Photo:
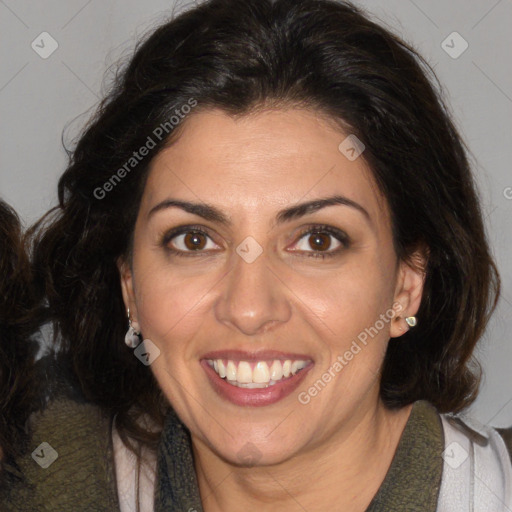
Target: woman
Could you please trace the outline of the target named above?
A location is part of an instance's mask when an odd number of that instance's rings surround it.
[[[29,262],[23,246],[20,222],[14,210],[4,202],[0,200],[0,382],[0,488],[20,478],[20,473],[15,461],[19,457],[26,453],[28,442],[27,419],[32,408],[35,404],[34,383],[34,363],[36,344],[31,338],[37,324],[34,307],[36,303],[30,283]]]
[[[30,472],[32,491],[14,487],[6,500],[18,506],[57,510],[203,510],[207,512],[241,510],[465,510],[472,498],[474,510],[500,510],[509,504],[512,469],[504,434],[451,417],[475,401],[480,376],[471,356],[498,298],[499,278],[487,244],[482,217],[463,144],[428,76],[432,73],[412,49],[348,4],[330,1],[211,0],[161,26],[142,43],[80,139],[59,185],[59,206],[36,229],[34,268],[45,285],[63,361],[82,396],[55,399],[37,424],[38,440],[45,436],[60,457],[43,473]],[[465,481],[474,483],[474,497],[465,494]]]

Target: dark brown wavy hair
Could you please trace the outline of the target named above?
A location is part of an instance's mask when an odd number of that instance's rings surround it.
[[[33,337],[43,316],[36,312],[36,296],[31,285],[30,267],[23,241],[23,233],[19,219],[15,211],[4,202],[0,200],[0,446],[2,453],[0,468],[0,487],[7,477],[19,476],[19,470],[15,465],[16,458],[25,453],[28,448],[29,431],[28,420],[29,414],[37,407],[36,396],[37,395],[34,362],[38,346]]]
[[[478,391],[480,368],[471,356],[499,296],[499,275],[490,253],[478,198],[464,145],[443,102],[435,74],[413,48],[349,3],[326,0],[209,0],[179,15],[152,31],[138,45],[132,57],[120,69],[107,94],[70,153],[69,165],[58,183],[59,204],[34,227],[34,265],[39,287],[45,290],[54,321],[56,345],[69,361],[85,397],[117,417],[117,425],[126,436],[154,445],[157,439],[136,424],[137,415],[145,411],[161,426],[167,404],[149,368],[141,364],[124,342],[127,323],[116,260],[129,257],[134,226],[150,163],[166,143],[171,144],[187,121],[186,115],[169,135],[158,141],[154,132],[194,100],[198,104],[190,114],[216,107],[233,116],[242,116],[261,109],[288,107],[308,108],[338,123],[341,131],[355,134],[367,146],[363,155],[387,201],[392,216],[392,230],[397,257],[407,262],[418,247],[426,247],[429,255],[418,326],[390,342],[383,366],[380,395],[387,406],[397,408],[423,398],[443,412],[457,412],[471,404]],[[128,168],[126,164],[152,135],[155,143],[149,155]]]

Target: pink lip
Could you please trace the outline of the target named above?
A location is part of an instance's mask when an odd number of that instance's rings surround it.
[[[238,351],[212,353],[208,354],[206,358],[201,360],[200,364],[204,369],[213,388],[219,396],[238,406],[264,406],[276,403],[288,396],[297,388],[314,364],[310,364],[296,374],[272,386],[265,388],[260,388],[250,389],[237,387],[230,384],[220,377],[207,363],[206,359],[219,359],[223,358],[238,359],[238,357],[233,358],[233,353]],[[258,354],[258,360],[269,358],[272,359],[282,359],[275,356],[276,352],[262,352]],[[288,354],[286,359],[295,359],[310,360],[310,358]],[[239,360],[247,360],[247,354],[245,351]],[[230,353],[230,358],[225,355]],[[211,357],[213,353],[215,357]],[[219,353],[223,357],[218,356]]]
[[[203,355],[200,359],[209,359],[213,360],[218,359],[230,359],[234,361],[262,361],[278,359],[279,360],[298,360],[309,361],[313,359],[309,356],[304,354],[288,353],[272,350],[253,351],[231,350],[221,350],[219,351],[213,351]]]

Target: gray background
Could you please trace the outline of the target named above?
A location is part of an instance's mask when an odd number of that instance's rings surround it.
[[[174,9],[178,12],[192,3],[157,0],[110,0],[48,0],[41,2],[22,0],[0,0],[1,75],[0,82],[0,197],[15,207],[27,226],[56,203],[56,182],[66,165],[66,156],[61,143],[62,130],[67,127],[66,140],[72,141],[103,94],[113,65],[120,58],[129,55],[138,37],[164,20]],[[478,355],[485,372],[481,393],[471,412],[475,419],[498,426],[512,426],[512,339],[512,231],[510,224],[512,209],[512,72],[511,47],[512,0],[363,0],[355,3],[366,8],[381,21],[419,49],[436,71],[457,123],[471,151],[491,241],[503,281],[503,292],[499,307],[478,350]],[[44,60],[30,46],[42,32],[48,32],[58,43],[57,51]],[[463,41],[449,36],[455,31],[459,33],[470,46],[455,59],[445,51],[459,52]]]

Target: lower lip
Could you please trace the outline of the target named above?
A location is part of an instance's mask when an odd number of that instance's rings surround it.
[[[257,388],[251,389],[238,387],[230,384],[219,376],[212,367],[210,367],[206,360],[202,360],[201,365],[205,370],[211,384],[215,391],[223,398],[236,405],[243,406],[266,406],[277,402],[283,399],[292,393],[299,385],[314,364],[310,364],[293,376],[266,388]]]

